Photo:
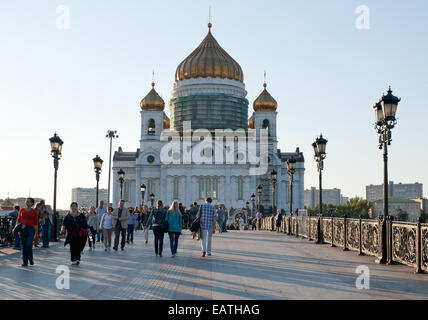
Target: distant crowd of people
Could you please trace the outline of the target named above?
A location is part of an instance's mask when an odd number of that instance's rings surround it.
[[[154,237],[154,249],[156,257],[162,257],[163,250],[164,236],[167,232],[170,242],[171,257],[176,257],[179,241],[183,229],[189,229],[193,235],[193,239],[201,240],[201,257],[212,256],[212,238],[216,231],[222,233],[228,230],[245,229],[260,230],[262,214],[257,212],[256,217],[245,222],[242,217],[238,223],[227,224],[229,216],[228,211],[223,204],[216,208],[212,203],[212,199],[207,197],[204,204],[198,205],[196,201],[188,209],[183,207],[178,201],[173,201],[169,207],[165,206],[162,200],[158,200],[155,207],[150,210],[146,204],[140,208],[125,208],[125,201],[120,199],[117,208],[104,205],[104,201],[100,201],[98,207],[91,206],[87,213],[79,211],[78,203],[72,201],[69,212],[64,217],[60,232],[66,236],[64,246],[69,245],[72,265],[79,265],[81,261],[81,254],[87,243],[90,251],[95,250],[97,243],[103,243],[105,252],[112,251],[125,250],[125,244],[134,244],[134,232],[141,229],[144,233],[144,240],[147,245],[149,241],[149,230],[152,230]],[[9,214],[12,218],[12,224],[14,236],[14,248],[22,251],[23,266],[34,265],[33,246],[38,248],[40,237],[42,241],[42,248],[49,248],[52,231],[52,214],[43,201],[38,202],[34,207],[35,202],[33,198],[26,198],[26,208],[15,206],[14,211]],[[113,233],[114,240],[112,245]]]

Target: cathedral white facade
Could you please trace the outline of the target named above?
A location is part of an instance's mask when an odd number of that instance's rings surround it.
[[[286,161],[292,158],[297,161],[293,182],[293,209],[304,209],[304,157],[297,147],[295,152],[283,153],[277,147],[277,112],[278,104],[265,88],[253,104],[254,113],[248,117],[248,103],[242,68],[227,52],[223,50],[212,35],[210,23],[208,35],[202,42],[177,68],[171,99],[169,103],[170,119],[164,112],[165,104],[152,85],[152,89],[140,103],[141,124],[140,148],[133,152],[124,152],[120,147],[114,155],[113,164],[113,203],[117,203],[120,198],[120,187],[116,174],[121,168],[125,173],[122,198],[126,201],[126,206],[140,206],[142,202],[140,185],[144,184],[146,188],[144,203],[149,203],[149,195],[153,193],[156,199],[162,199],[166,206],[177,200],[187,207],[194,202],[202,203],[207,196],[212,197],[214,205],[223,204],[229,209],[240,209],[245,208],[252,194],[257,195],[257,186],[263,186],[260,203],[266,213],[270,213],[272,202],[272,186],[270,175],[272,170],[277,170],[277,177],[275,197],[276,208],[283,209],[288,213],[289,203],[289,178]],[[252,150],[253,142],[256,147]]]

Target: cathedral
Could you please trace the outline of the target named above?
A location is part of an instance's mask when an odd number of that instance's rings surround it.
[[[304,155],[297,147],[295,152],[282,152],[277,147],[277,115],[278,103],[266,89],[267,85],[265,81],[263,90],[253,104],[253,111],[250,117],[248,111],[249,104],[244,82],[244,74],[240,65],[218,44],[211,31],[212,27],[211,22],[208,26],[208,33],[198,47],[185,59],[179,64],[176,70],[171,99],[169,103],[170,117],[165,113],[165,101],[156,93],[154,81],[152,88],[140,102],[141,125],[140,148],[133,152],[124,152],[120,146],[113,159],[113,202],[115,206],[120,198],[121,188],[117,178],[117,172],[122,169],[125,173],[125,178],[122,188],[122,197],[128,207],[140,206],[143,200],[140,185],[144,184],[146,188],[144,203],[150,203],[149,195],[153,193],[155,200],[162,199],[168,207],[175,199],[187,207],[194,202],[202,203],[207,196],[211,197],[215,205],[224,204],[227,209],[240,209],[245,208],[252,194],[257,195],[257,188],[260,184],[263,188],[260,199],[260,204],[265,213],[270,213],[272,206],[272,190],[271,173],[273,169],[278,173],[275,188],[275,204],[277,209],[284,209],[288,214],[289,202],[289,178],[286,162],[290,158],[297,160],[293,183],[293,210],[304,208]]]

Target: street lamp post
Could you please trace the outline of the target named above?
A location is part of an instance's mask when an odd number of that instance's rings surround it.
[[[255,201],[256,197],[253,193],[251,196],[252,210],[251,217],[254,218],[255,205]]]
[[[395,117],[398,105],[401,99],[393,95],[392,92],[391,87],[389,87],[388,94],[383,96],[373,107],[375,112],[375,117],[376,121],[375,125],[375,129],[379,135],[379,149],[383,150],[384,173],[383,192],[383,217],[380,217],[382,225],[381,239],[381,249],[380,255],[376,261],[377,262],[382,264],[388,262],[389,264],[392,260],[391,254],[387,254],[389,253],[387,241],[387,220],[391,219],[388,210],[388,146],[391,145],[392,137],[391,131],[397,123],[396,117]]]
[[[151,211],[153,208],[155,196],[152,192],[149,197],[150,197],[151,205]]]
[[[261,199],[261,195],[263,190],[263,186],[261,185],[260,184],[257,188],[257,203],[258,201],[257,205],[257,209],[260,213],[261,208],[260,205]]]
[[[117,131],[109,130],[108,131],[106,135],[106,138],[110,139],[110,146],[109,165],[108,184],[108,194],[107,205],[111,204],[110,203],[110,188],[111,182],[110,184],[111,178],[111,168],[112,150],[112,141],[114,138],[118,138]]]
[[[118,178],[120,185],[120,200],[123,200],[123,184],[125,177],[125,173],[121,168],[118,172]]]
[[[295,172],[296,160],[293,158],[287,160],[287,170],[289,174],[289,211],[291,215],[293,208],[293,206],[292,208],[293,202],[293,176]]]
[[[273,169],[271,173],[272,191],[272,213],[275,214],[276,214],[276,210],[275,201],[276,197],[275,196],[276,188],[277,172],[274,170]]]
[[[321,243],[321,231],[320,229],[322,213],[322,171],[324,167],[324,160],[326,157],[326,145],[328,141],[327,140],[323,138],[322,133],[315,141],[312,145],[312,146],[314,150],[314,158],[317,163],[318,170],[319,174],[319,209],[318,228],[317,243]]]
[[[142,184],[140,187],[140,188],[142,195],[142,206],[144,206],[144,200],[145,196],[146,188],[145,184]]]
[[[57,174],[59,163],[59,159],[61,158],[62,154],[62,146],[64,142],[59,137],[55,132],[54,136],[49,139],[50,140],[51,148],[51,154],[54,159],[54,185],[53,208],[53,227],[52,238],[54,242],[58,241],[57,237],[58,219],[58,214],[56,210],[56,204],[57,182]]]
[[[95,209],[98,205],[99,195],[99,183],[100,175],[102,168],[103,160],[98,156],[100,155],[96,155],[95,159],[94,157],[93,160],[94,166],[94,170],[96,174],[96,198]]]
[[[247,224],[248,220],[250,211],[249,207],[249,203],[247,200],[246,205],[247,217],[247,221],[245,221]]]

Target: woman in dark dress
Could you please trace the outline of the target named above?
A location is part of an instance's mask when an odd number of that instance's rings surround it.
[[[73,265],[80,265],[81,253],[86,243],[89,231],[89,227],[85,216],[83,213],[79,213],[78,209],[78,205],[76,202],[72,202],[70,206],[70,212],[65,216],[62,227],[61,232],[62,234],[67,233],[66,239],[64,245],[65,247],[68,243],[70,246],[71,260]]]

